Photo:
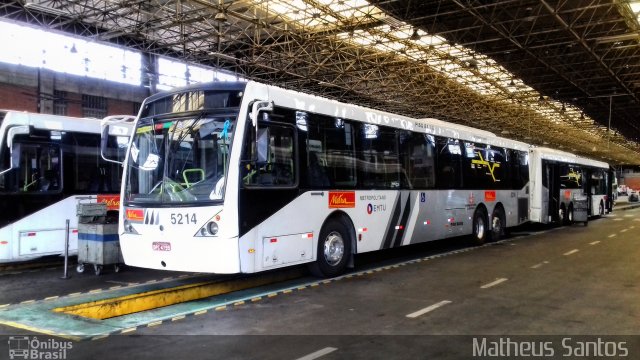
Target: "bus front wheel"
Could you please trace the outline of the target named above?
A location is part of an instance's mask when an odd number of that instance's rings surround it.
[[[351,255],[351,240],[349,234],[348,228],[343,222],[336,219],[330,219],[325,224],[322,229],[318,240],[317,257],[316,261],[309,266],[310,270],[315,276],[322,277],[334,277],[342,274],[345,270]]]

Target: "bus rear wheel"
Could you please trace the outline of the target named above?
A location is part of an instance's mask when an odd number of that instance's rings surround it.
[[[345,270],[351,254],[351,240],[349,235],[348,226],[336,219],[330,219],[325,224],[320,232],[320,236],[318,240],[317,257],[316,261],[310,264],[309,269],[315,276],[322,277],[334,277],[342,274]]]
[[[493,241],[499,241],[505,233],[505,228],[506,224],[504,211],[501,207],[497,207],[493,212],[491,219],[491,237]]]
[[[485,209],[480,208],[475,211],[473,219],[473,229],[472,242],[476,245],[480,245],[484,244],[487,240],[488,236],[488,226],[487,215]]]

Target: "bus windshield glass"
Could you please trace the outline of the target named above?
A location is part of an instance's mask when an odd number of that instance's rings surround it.
[[[130,147],[125,194],[125,202],[146,204],[188,203],[222,201],[226,174],[228,167],[230,146],[235,125],[235,116],[215,115],[206,115],[202,113],[196,116],[157,120],[150,118],[140,120]]]

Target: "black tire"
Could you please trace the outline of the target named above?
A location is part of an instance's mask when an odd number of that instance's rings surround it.
[[[317,254],[317,258],[315,262],[310,264],[309,268],[313,275],[320,277],[334,277],[344,273],[351,256],[351,240],[349,228],[344,222],[336,219],[330,219],[325,224],[320,232],[320,236],[318,240]]]
[[[574,221],[573,212],[573,206],[574,205],[570,204],[566,214],[566,224],[568,225],[572,225]]]
[[[558,214],[559,222],[560,225],[566,224],[567,222],[567,212],[564,204],[561,204],[560,207]]]
[[[476,245],[481,245],[488,241],[489,236],[489,232],[487,216],[485,209],[480,208],[475,211],[473,218],[472,239],[472,243]]]
[[[495,208],[491,217],[491,231],[490,235],[492,241],[499,241],[505,235],[506,221],[504,212],[503,208],[499,206]]]

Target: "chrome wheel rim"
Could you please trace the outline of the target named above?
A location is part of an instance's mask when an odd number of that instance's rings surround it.
[[[501,229],[502,225],[501,222],[501,218],[498,216],[494,216],[492,222],[492,228],[494,233],[499,234],[501,233]]]
[[[477,239],[483,239],[485,234],[485,227],[484,220],[482,216],[481,216],[477,218],[476,223],[476,235]]]
[[[345,248],[343,239],[339,233],[334,231],[327,235],[326,239],[324,243],[324,256],[326,260],[329,265],[334,266],[338,264],[342,260],[344,253]]]

